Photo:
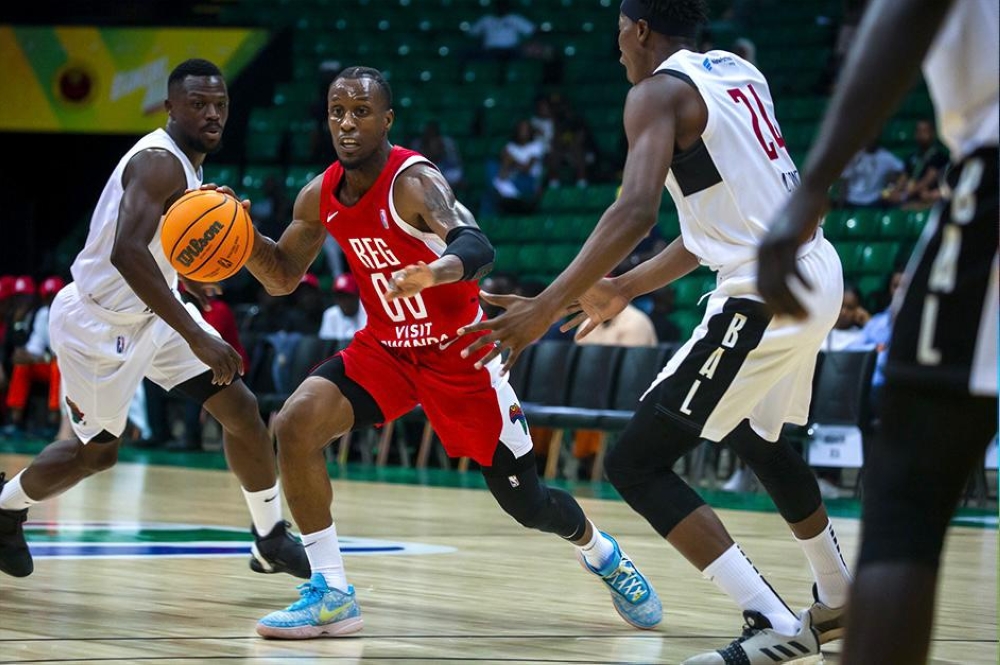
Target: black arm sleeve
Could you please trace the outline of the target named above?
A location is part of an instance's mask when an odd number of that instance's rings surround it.
[[[447,248],[443,255],[454,255],[461,260],[464,270],[462,281],[480,279],[492,270],[495,258],[495,250],[486,236],[479,228],[470,226],[460,226],[449,231],[446,237]]]

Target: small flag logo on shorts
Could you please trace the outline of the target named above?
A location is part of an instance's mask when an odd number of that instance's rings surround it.
[[[509,408],[509,418],[512,424],[518,422],[520,423],[525,434],[528,433],[527,421],[524,413],[520,405],[514,402]]]
[[[85,425],[85,414],[80,409],[78,405],[67,396],[66,395],[65,401],[69,409],[72,421],[76,424],[81,425]]]

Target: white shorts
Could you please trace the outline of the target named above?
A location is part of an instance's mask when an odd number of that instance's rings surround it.
[[[184,339],[160,318],[152,314],[123,314],[111,312],[81,298],[75,284],[71,283],[59,292],[51,305],[50,326],[51,346],[57,357],[62,377],[66,404],[73,430],[84,444],[104,430],[115,436],[121,435],[126,428],[129,405],[144,376],[168,390],[209,370],[193,353]],[[214,335],[219,335],[203,318],[196,307],[187,303],[187,311],[203,329]]]
[[[823,342],[839,315],[843,296],[842,266],[835,250],[826,239],[819,238],[812,249],[797,261],[798,268],[812,286],[812,291],[806,291],[793,282],[793,290],[810,314],[804,322],[786,317],[771,317],[756,290],[756,269],[723,277],[709,298],[705,316],[688,341],[673,355],[650,388],[666,381],[660,405],[665,415],[706,439],[719,443],[743,420],[748,419],[755,432],[769,441],[777,441],[784,423],[806,424],[817,357]]]

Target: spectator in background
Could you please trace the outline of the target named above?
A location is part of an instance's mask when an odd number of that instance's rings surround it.
[[[2,275],[0,279],[0,399],[0,415],[2,415],[5,402],[5,396],[8,383],[8,368],[6,364],[6,358],[3,354],[8,326],[8,316],[13,299],[14,289],[16,278],[12,275]]]
[[[861,336],[862,327],[867,324],[872,316],[862,307],[859,292],[853,284],[845,283],[842,305],[840,314],[833,328],[827,336],[822,347],[823,351],[837,351],[846,349],[856,342]]]
[[[540,94],[535,97],[533,113],[529,120],[536,138],[541,141],[547,154],[551,149],[556,127],[554,105],[552,97],[546,94]]]
[[[586,187],[590,178],[590,171],[597,162],[599,151],[595,138],[584,118],[571,107],[565,105],[560,108],[556,118],[554,135],[546,159],[550,188],[560,187],[562,181],[563,171],[567,168],[578,188]]]
[[[499,169],[492,181],[493,190],[499,197],[499,206],[501,210],[509,212],[526,212],[534,209],[539,201],[543,171],[543,163],[546,153],[544,145],[540,139],[535,138],[530,122],[525,119],[517,122],[510,138],[502,150],[499,161]]]
[[[21,436],[26,430],[25,414],[33,383],[42,382],[48,384],[48,412],[44,427],[46,437],[54,435],[59,424],[60,394],[60,376],[58,366],[49,345],[49,310],[52,300],[65,283],[61,277],[53,276],[43,280],[38,290],[41,303],[34,313],[29,336],[23,345],[13,349],[11,360],[12,366],[6,399],[8,424],[2,429],[5,436]]]
[[[874,418],[880,418],[881,392],[885,382],[885,366],[888,356],[889,343],[892,335],[893,323],[892,300],[902,281],[904,275],[905,265],[899,265],[887,280],[885,291],[883,295],[884,309],[872,316],[864,325],[857,337],[849,344],[848,349],[860,349],[873,348],[877,350],[877,358],[872,380],[872,387],[870,401],[871,411]]]
[[[879,207],[889,204],[885,199],[886,190],[904,170],[904,163],[892,153],[879,145],[877,140],[869,144],[867,148],[856,155],[841,175],[840,204],[852,207]]]
[[[461,158],[456,143],[452,137],[441,134],[439,122],[431,120],[426,123],[421,134],[411,142],[411,148],[422,154],[434,163],[454,190],[464,187],[464,171]]]
[[[934,123],[928,119],[921,119],[915,125],[913,138],[917,149],[905,160],[905,171],[899,175],[894,187],[890,191],[886,199],[891,203],[909,209],[923,209],[929,207],[940,198],[939,178],[948,164],[949,160],[946,150],[938,143]]]
[[[870,321],[871,317],[861,304],[860,295],[856,286],[845,282],[841,311],[833,329],[829,332],[822,347],[823,351],[839,351],[859,348],[859,342],[863,334],[863,327]],[[840,468],[824,468],[815,469],[821,495],[825,498],[840,498],[845,496],[845,490],[840,487],[842,472]]]
[[[326,309],[323,297],[320,291],[318,277],[312,273],[305,273],[293,295],[293,305],[287,313],[288,322],[283,329],[288,331],[311,335],[317,334],[322,324],[324,313]]]
[[[367,324],[367,316],[360,302],[359,290],[355,277],[350,273],[343,273],[336,278],[333,284],[333,291],[335,304],[325,310],[318,335],[321,339],[334,340],[348,340],[353,338],[355,333]]]
[[[469,36],[480,38],[479,57],[508,60],[521,55],[523,43],[535,33],[535,24],[519,14],[511,13],[509,0],[497,0],[493,3],[494,11],[482,16],[472,24],[468,31]]]
[[[0,351],[0,372],[3,376],[4,384],[8,387],[13,370],[15,351],[27,344],[32,332],[37,306],[35,281],[31,276],[23,275],[7,281],[10,295],[6,299],[5,333]],[[18,433],[15,427],[7,430],[12,434]]]

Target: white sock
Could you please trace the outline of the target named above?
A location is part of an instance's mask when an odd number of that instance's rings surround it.
[[[584,558],[591,567],[600,570],[608,564],[614,552],[614,546],[610,540],[602,535],[600,531],[591,522],[590,525],[592,529],[592,537],[588,543],[581,546],[577,546]]]
[[[773,628],[782,635],[796,635],[801,627],[799,619],[778,596],[737,545],[733,545],[702,571],[703,575],[712,581],[744,610],[751,610],[759,612],[768,618]]]
[[[258,491],[249,491],[244,488],[242,490],[252,518],[253,523],[258,535],[265,536],[271,532],[276,524],[282,520],[282,512],[280,492],[280,486],[277,482],[272,488]]]
[[[39,502],[28,497],[21,486],[20,479],[23,473],[23,470],[5,483],[2,490],[0,490],[0,509],[11,510],[20,510],[28,508]]]
[[[339,545],[335,524],[331,524],[328,528],[318,532],[299,535],[303,544],[309,561],[312,573],[321,573],[324,577],[328,586],[346,592],[348,588],[348,584]]]
[[[852,579],[842,556],[832,524],[828,522],[827,526],[818,535],[806,540],[796,539],[802,548],[810,564],[817,586],[817,594],[820,601],[829,607],[836,608],[844,606],[847,602],[849,589]]]

